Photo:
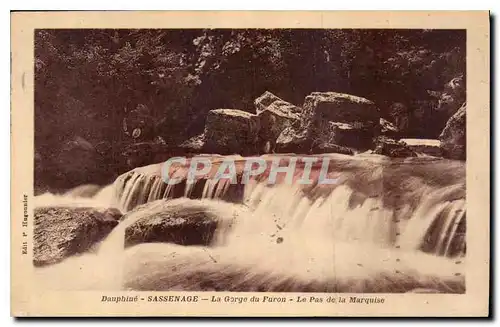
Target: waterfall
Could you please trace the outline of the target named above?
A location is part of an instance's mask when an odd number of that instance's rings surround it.
[[[159,169],[135,170],[123,175],[91,199],[97,203],[106,201],[128,215],[97,248],[94,253],[70,258],[57,265],[37,269],[41,279],[59,275],[85,265],[89,271],[98,264],[99,273],[94,274],[101,282],[89,284],[84,276],[81,288],[157,290],[307,291],[324,292],[403,292],[424,288],[446,292],[462,292],[466,289],[464,280],[466,211],[465,206],[465,176],[462,163],[413,158],[414,162],[356,161],[347,161],[342,157],[332,165],[332,171],[340,177],[338,183],[330,185],[268,184],[263,176],[256,176],[247,184],[232,184],[227,180],[215,180],[205,177],[188,184],[185,179],[174,185],[166,185],[159,174],[150,172]],[[218,226],[214,242],[209,246],[187,246],[157,243],[136,245],[124,250],[124,230],[147,212],[153,214],[168,204],[185,205],[201,204],[222,220],[232,222]],[[59,200],[65,205],[79,201],[62,196]],[[44,201],[55,206],[57,201]]]
[[[329,236],[339,239],[395,246],[411,250],[420,250],[446,256],[460,256],[465,248],[465,191],[464,176],[453,176],[441,186],[429,185],[424,179],[414,176],[420,170],[433,174],[432,165],[442,165],[444,162],[424,158],[413,159],[415,163],[423,166],[402,165],[398,163],[383,167],[378,156],[368,165],[364,162],[358,166],[340,156],[334,167],[341,178],[337,185],[267,185],[264,174],[257,176],[247,185],[233,184],[227,179],[200,178],[191,183],[186,182],[186,173],[177,171],[177,175],[185,179],[176,185],[167,185],[157,173],[150,173],[161,169],[148,166],[146,172],[134,170],[117,178],[113,186],[118,207],[125,213],[139,205],[161,199],[187,198],[198,199],[218,199],[244,204],[252,208],[256,214],[263,217],[270,213],[284,225],[302,225],[306,228],[316,228],[318,233],[330,232]],[[254,227],[258,228],[268,222],[262,221]],[[413,167],[415,171],[410,170],[401,172],[406,167]],[[456,162],[445,162],[448,165],[456,166]]]
[[[150,176],[136,172],[131,172],[118,177],[113,186],[118,207],[123,212],[127,212],[140,205],[157,200],[164,199],[171,199],[180,197],[193,198],[222,199],[231,201],[231,197],[225,197],[228,193],[228,191],[233,190],[232,196],[237,196],[238,189],[242,189],[242,185],[232,185],[226,180],[211,180],[209,179],[197,180],[193,183],[187,183],[184,181],[178,184],[166,184],[160,176]]]

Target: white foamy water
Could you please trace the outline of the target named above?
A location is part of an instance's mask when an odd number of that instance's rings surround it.
[[[36,206],[63,205],[107,207],[116,206],[126,211],[142,203],[150,203],[133,211],[99,244],[89,253],[69,258],[58,264],[35,269],[42,285],[51,289],[110,290],[132,289],[137,290],[213,290],[258,291],[375,292],[403,292],[424,288],[448,292],[463,292],[465,288],[463,269],[465,258],[456,251],[456,241],[461,224],[465,223],[465,199],[460,195],[465,185],[461,183],[445,186],[417,186],[403,204],[397,208],[392,206],[383,194],[360,197],[348,182],[337,185],[321,196],[312,196],[297,185],[269,185],[255,181],[245,186],[241,203],[229,203],[221,200],[229,191],[228,185],[208,182],[196,189],[196,184],[189,185],[173,200],[174,190],[164,185],[159,177],[152,177],[142,174],[120,177],[113,186],[108,186],[92,197],[42,195],[36,198]],[[195,204],[203,206],[222,220],[211,246],[187,246],[159,243],[141,244],[124,250],[125,229],[148,213],[154,215],[167,205],[179,205],[188,207]],[[185,196],[198,196],[204,199],[192,200]],[[406,183],[412,187],[416,181],[408,179]],[[421,252],[426,243],[428,253]]]
[[[83,189],[94,188],[94,185],[85,185],[77,188],[64,194],[59,194],[45,193],[35,197],[35,207],[61,206],[78,207],[91,207],[104,208],[115,207],[116,202],[114,186],[112,185],[100,188],[94,195],[86,196],[82,196],[80,191]]]

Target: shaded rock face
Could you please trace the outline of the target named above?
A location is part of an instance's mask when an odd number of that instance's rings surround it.
[[[257,115],[260,121],[259,146],[260,152],[269,153],[275,150],[277,140],[283,130],[291,126],[298,125],[300,124],[302,109],[292,104],[281,99],[270,92],[266,91],[263,95],[256,99],[254,103],[256,108]]]
[[[375,132],[373,127],[368,126],[361,124],[354,124],[334,122],[327,121],[322,125],[320,129],[322,132],[316,136],[315,141],[319,143],[325,142],[342,146],[365,150],[372,147],[372,140]]]
[[[464,76],[460,75],[450,80],[444,87],[444,92],[440,94],[440,96],[438,99],[438,104],[436,110],[446,113],[449,117],[455,113],[457,109],[456,108],[463,104],[466,98],[466,93]]]
[[[118,213],[113,210],[100,211],[92,208],[43,207],[35,209],[34,224],[34,256],[33,261],[35,266],[40,266],[52,264],[59,262],[72,255],[87,251],[90,247],[107,236],[118,223],[117,219]]]
[[[289,127],[281,133],[277,141],[276,151],[282,153],[296,153],[309,154],[332,153],[338,153],[352,155],[355,153],[350,148],[343,146],[334,143],[336,139],[323,139],[319,138],[313,141],[307,136],[307,131],[299,128]]]
[[[393,103],[390,108],[390,115],[395,126],[399,132],[403,133],[403,134],[408,132],[409,126],[410,115],[408,109],[404,104],[400,103]]]
[[[125,147],[120,155],[123,159],[124,165],[127,169],[132,169],[140,166],[144,166],[153,163],[158,163],[163,162],[172,157],[180,156],[191,157],[204,151],[205,139],[205,135],[201,134],[191,138],[177,146],[168,145],[162,142],[157,141],[147,142],[143,142],[131,144]]]
[[[270,92],[267,91],[259,97],[254,101],[254,106],[255,104],[257,115],[264,111],[268,110],[278,115],[286,117],[295,118],[299,118],[299,116],[302,112],[301,108],[283,100]]]
[[[126,166],[130,169],[140,166],[142,166],[153,163],[157,163],[168,160],[171,157],[181,155],[185,155],[186,151],[179,147],[173,147],[157,142],[141,142],[126,146],[121,154],[126,162]]]
[[[398,141],[385,137],[380,137],[376,139],[376,147],[373,153],[387,156],[396,158],[417,157],[416,153],[409,148],[404,142]]]
[[[115,208],[109,208],[103,211],[99,211],[105,216],[106,220],[110,219],[118,221],[122,218],[123,215],[121,211]]]
[[[205,147],[206,151],[221,154],[240,154],[244,155],[256,153],[256,149],[258,142],[258,138],[260,126],[257,116],[250,113],[235,109],[216,109],[209,112],[207,116],[205,127]]]
[[[114,173],[108,170],[109,164],[89,141],[79,136],[61,141],[60,147],[54,147],[51,151],[50,155],[43,157],[39,154],[35,158],[35,182],[38,189],[41,186],[48,186],[47,189],[66,190],[84,184],[94,183],[105,184],[112,180]]]
[[[439,139],[441,142],[441,147],[444,157],[457,160],[466,160],[466,104],[464,103],[456,113],[449,119],[439,137]]]
[[[152,212],[143,206],[136,208],[136,210],[144,210],[144,217],[139,219],[125,230],[125,247],[129,247],[137,244],[158,242],[171,243],[182,245],[208,245],[212,241],[218,222],[217,217],[204,206],[194,204],[189,206],[181,205],[166,205],[158,210]],[[126,219],[127,215],[122,218]]]

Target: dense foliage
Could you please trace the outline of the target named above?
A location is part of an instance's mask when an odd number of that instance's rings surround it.
[[[207,111],[217,108],[235,108],[254,112],[253,100],[267,90],[301,107],[305,95],[313,91],[338,91],[365,97],[376,102],[387,119],[394,121],[403,113],[410,117],[406,127],[408,136],[436,138],[447,119],[465,99],[465,31],[427,30],[294,30],[287,29],[207,30],[87,30],[37,30],[35,36],[35,102],[36,124],[35,147],[41,163],[77,137],[84,143],[106,153],[130,143],[161,137],[167,144],[177,144],[202,131]],[[141,135],[133,135],[132,129],[141,127]],[[112,154],[106,154],[112,163]]]

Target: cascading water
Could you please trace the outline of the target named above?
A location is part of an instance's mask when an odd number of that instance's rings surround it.
[[[215,181],[203,178],[195,183],[165,184],[159,175],[141,171],[133,171],[119,177],[112,186],[106,188],[91,199],[83,199],[43,195],[38,198],[38,207],[44,201],[50,205],[78,203],[88,206],[93,202],[95,206],[116,206],[129,214],[93,252],[68,259],[59,264],[36,269],[47,287],[70,289],[201,290],[256,291],[375,292],[405,292],[423,288],[446,292],[465,292],[465,283],[462,268],[465,262],[465,185],[460,163],[445,161],[425,163],[417,168],[418,161],[411,170],[408,164],[389,165],[381,170],[379,161],[360,168],[344,161],[335,167],[342,178],[336,185],[271,185],[257,178],[246,185],[230,185],[227,180]],[[154,214],[167,199],[170,203],[188,207],[194,203],[201,204],[230,224],[221,224],[211,246],[188,246],[160,243],[140,244],[124,249],[124,230],[148,211]],[[455,170],[453,177],[440,175],[442,166]]]

